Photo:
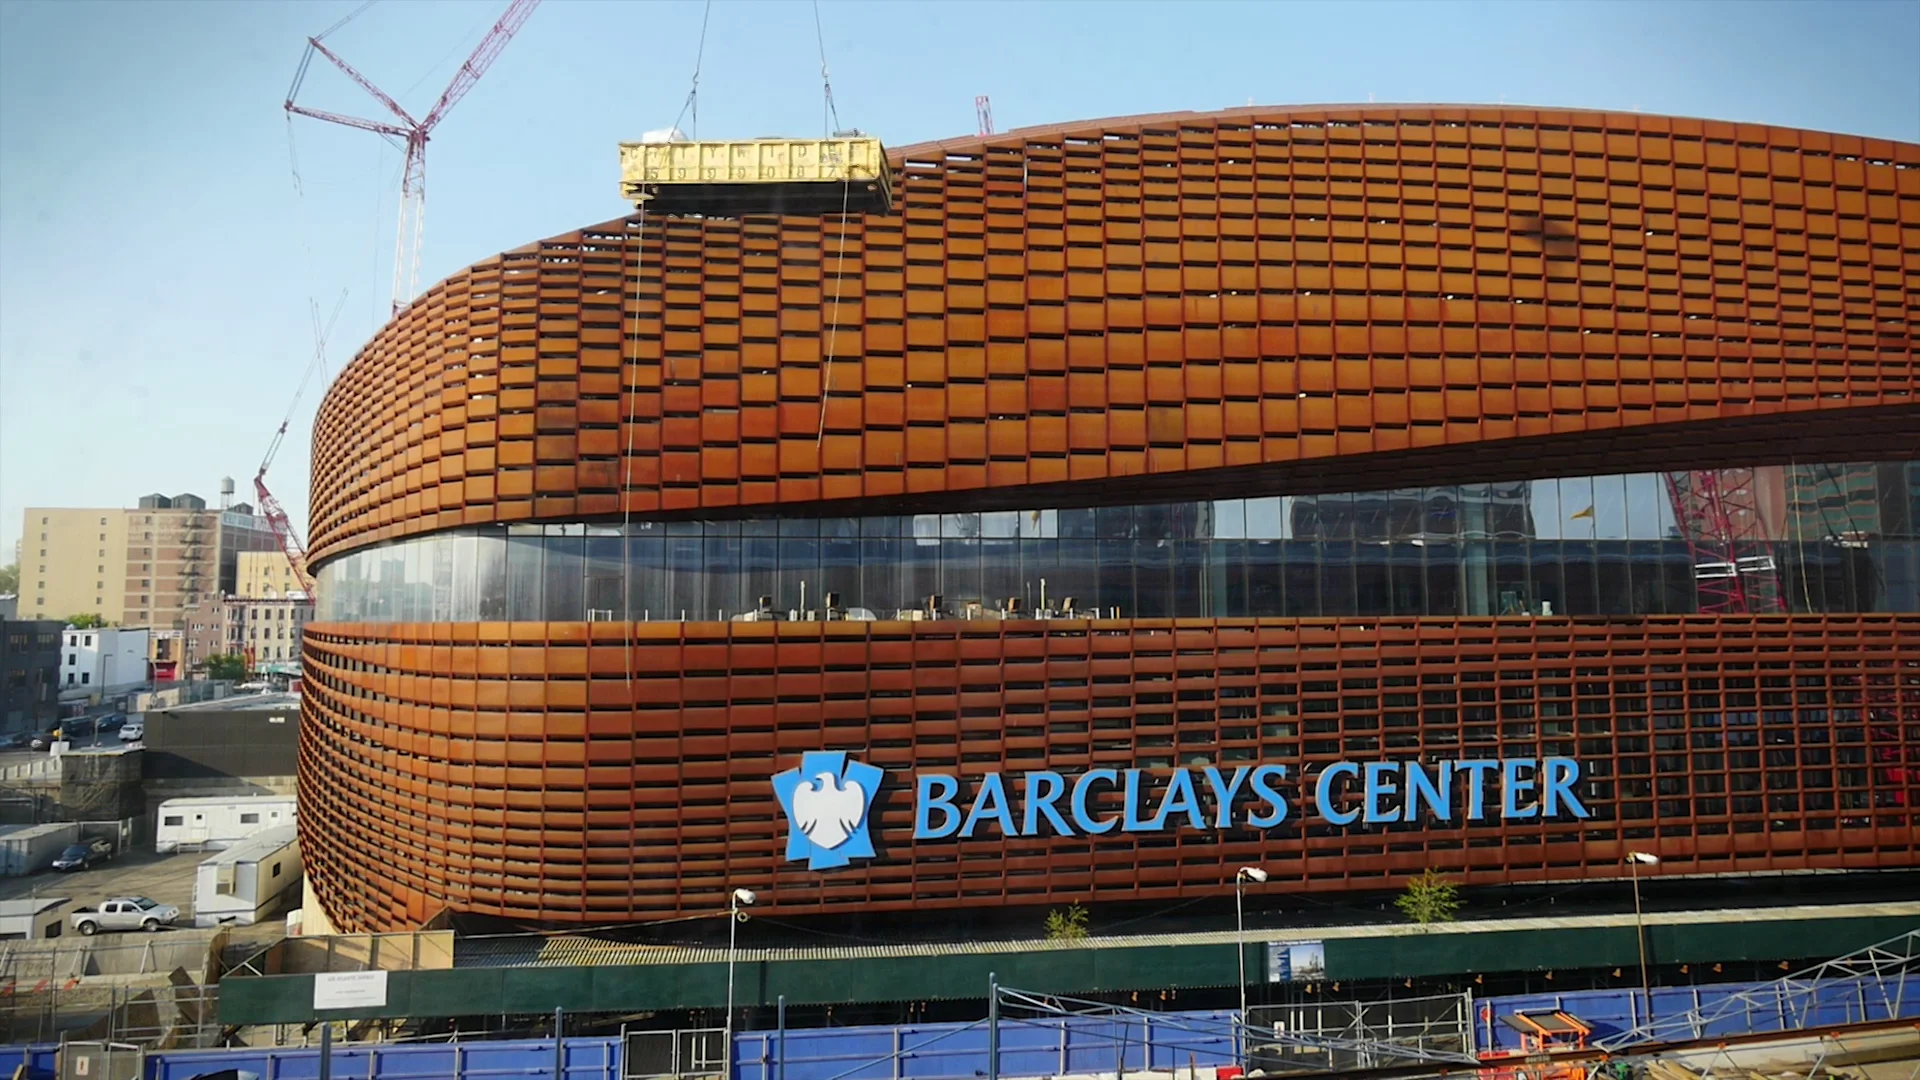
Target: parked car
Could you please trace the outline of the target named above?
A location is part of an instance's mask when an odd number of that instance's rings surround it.
[[[53,861],[51,865],[54,870],[63,872],[89,869],[96,856],[94,850],[89,844],[69,844]]]
[[[119,730],[118,737],[123,742],[131,742],[143,740],[144,735],[144,726],[142,721],[135,720],[126,723]]]
[[[104,901],[97,908],[90,906],[80,908],[71,915],[71,922],[74,928],[84,935],[90,936],[103,931],[128,931],[138,929],[152,933],[172,924],[180,917],[180,909],[172,905],[163,905],[147,897],[115,897]]]
[[[98,723],[98,728],[102,733],[121,729],[128,722],[126,716],[112,715],[101,719]]]
[[[29,740],[29,736],[17,733],[0,735],[0,750],[25,748]]]

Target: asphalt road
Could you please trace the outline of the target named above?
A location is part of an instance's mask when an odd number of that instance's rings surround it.
[[[47,757],[47,751],[21,748],[0,750],[0,766],[22,764]],[[96,746],[103,748],[117,748],[125,745],[118,737],[118,731],[103,733],[97,744],[92,735],[76,740],[73,745],[75,750],[90,749]]]

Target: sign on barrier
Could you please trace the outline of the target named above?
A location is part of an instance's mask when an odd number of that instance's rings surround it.
[[[388,1003],[388,972],[384,970],[371,971],[336,973],[321,973],[314,976],[313,993],[313,1007],[317,1010],[328,1010],[383,1007]]]

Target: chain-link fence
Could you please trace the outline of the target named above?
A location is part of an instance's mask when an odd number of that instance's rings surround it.
[[[163,980],[142,980],[138,986],[77,980],[44,989],[0,994],[0,1044],[46,1043],[64,1040],[102,1040],[138,1044],[144,1046],[201,1047],[218,1045],[221,1031],[217,1018],[218,986]]]
[[[223,931],[182,930],[164,934],[106,935],[94,938],[0,942],[0,1043],[50,1042],[66,1039],[136,1042],[144,1045],[201,1046],[217,1042],[213,951],[226,940]]]
[[[1396,1046],[1438,1053],[1471,1054],[1475,1052],[1473,1014],[1470,994],[1453,994],[1371,1002],[1335,1001],[1273,1005],[1248,1009],[1249,1070],[1296,1071],[1306,1068],[1337,1070],[1373,1068],[1405,1060],[1390,1050]],[[1345,1043],[1350,1046],[1303,1045],[1281,1036]]]

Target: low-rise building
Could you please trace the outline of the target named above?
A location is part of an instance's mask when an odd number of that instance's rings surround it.
[[[155,815],[161,803],[176,798],[233,798],[268,795],[293,796],[297,788],[300,705],[297,694],[268,693],[229,697],[148,709],[144,714],[143,751],[143,794],[146,814]],[[189,686],[223,685],[200,682]]]
[[[109,693],[147,683],[150,677],[149,657],[150,631],[144,628],[68,627],[64,632],[59,691],[66,696],[89,696]]]
[[[273,597],[221,596],[205,599],[189,610],[187,617],[187,653],[191,667],[201,667],[214,655],[246,655],[251,670],[277,674],[298,673],[302,627],[313,617],[314,606],[311,600],[297,591],[292,594]]]
[[[58,690],[62,656],[60,650],[63,624],[56,620],[0,620],[0,735],[44,730],[59,717]]]

